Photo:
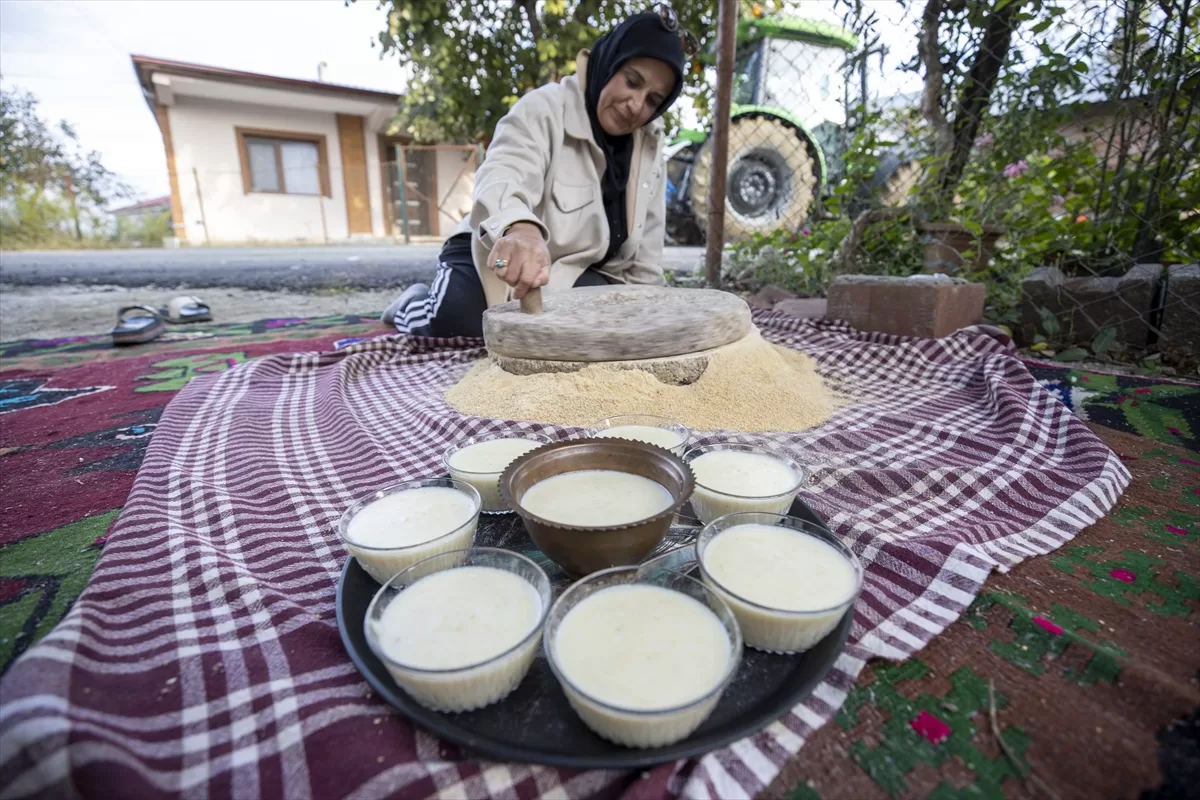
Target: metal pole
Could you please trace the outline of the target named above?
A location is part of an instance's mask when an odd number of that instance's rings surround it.
[[[324,206],[324,195],[319,192],[317,196],[323,235],[323,240],[326,245],[330,244],[326,216]]]
[[[410,244],[410,238],[406,186],[405,156],[401,145],[394,145],[397,168],[398,182],[399,186],[398,192],[405,245]]]
[[[197,193],[199,208],[201,216],[201,220],[205,233],[205,244],[210,246],[211,242],[204,206],[204,204],[197,167],[192,168]]]
[[[708,195],[706,269],[707,284],[715,289],[720,283],[724,230],[726,190],[733,69],[734,65],[738,0],[719,0],[719,20],[718,25],[716,103],[713,129],[712,176]]]

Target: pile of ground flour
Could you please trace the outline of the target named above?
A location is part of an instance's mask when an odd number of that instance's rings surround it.
[[[462,413],[479,416],[577,426],[620,414],[655,414],[675,419],[697,430],[768,431],[798,431],[821,425],[845,400],[834,394],[814,369],[814,362],[806,355],[768,343],[756,332],[715,354],[701,378],[689,386],[666,385],[650,374],[638,369],[613,369],[597,363],[574,373],[546,373],[524,376],[513,375],[486,360],[474,366],[446,395],[447,402]]]

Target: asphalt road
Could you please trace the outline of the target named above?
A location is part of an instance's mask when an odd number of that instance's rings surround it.
[[[432,277],[434,271],[438,245],[379,246],[361,246],[226,248],[194,248],[171,250],[122,250],[11,252],[0,253],[0,282],[19,286],[90,285],[189,287],[221,287],[274,290],[365,289],[392,289]],[[698,268],[703,255],[703,248],[667,247],[664,253],[664,269],[690,273]]]

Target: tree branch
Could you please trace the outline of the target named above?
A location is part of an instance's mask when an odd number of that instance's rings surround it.
[[[943,10],[943,0],[928,0],[922,16],[921,33],[918,40],[918,51],[925,68],[924,87],[921,102],[921,110],[924,117],[933,129],[935,134],[935,154],[939,156],[949,156],[953,146],[953,131],[942,110],[940,102],[943,85],[943,72],[940,59],[940,51],[938,39],[941,15]]]
[[[533,45],[535,49],[542,37],[542,31],[540,21],[538,18],[536,8],[536,0],[522,0],[521,7],[523,11],[530,29],[533,41]]]
[[[910,213],[910,209],[902,206],[873,209],[866,211],[855,218],[848,233],[843,240],[839,248],[839,253],[835,263],[840,264],[842,274],[848,274],[853,272],[856,266],[858,252],[868,228],[873,224],[884,220],[897,218]]]
[[[973,147],[974,140],[983,117],[987,111],[993,90],[1010,48],[1013,33],[1018,24],[1017,18],[1024,0],[1014,0],[990,16],[968,74],[963,84],[954,112],[953,137],[950,158],[941,177],[941,196],[945,201],[951,197],[961,177]]]

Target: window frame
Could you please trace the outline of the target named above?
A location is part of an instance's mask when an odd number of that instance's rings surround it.
[[[247,128],[235,126],[243,184],[244,194],[260,194],[283,195],[298,197],[332,197],[327,147],[327,137],[321,134]],[[317,167],[318,172],[319,194],[288,192],[286,185],[286,177],[283,167],[281,142],[302,142],[316,145],[318,158]],[[257,189],[253,187],[247,139],[260,139],[273,140],[277,173],[280,188],[276,190]]]

